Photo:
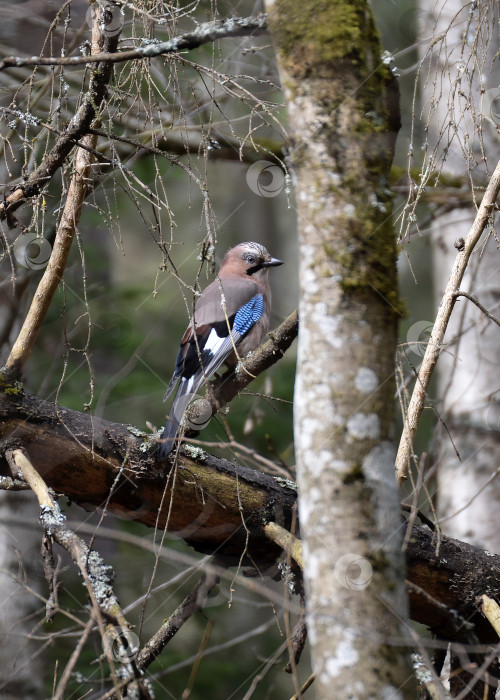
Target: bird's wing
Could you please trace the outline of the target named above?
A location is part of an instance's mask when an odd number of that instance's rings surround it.
[[[199,389],[207,379],[217,371],[238,344],[242,338],[259,319],[263,312],[264,304],[262,294],[256,294],[234,314],[231,332],[223,336],[219,335],[216,327],[212,327],[204,341],[203,347],[197,346],[194,334],[192,334],[193,341],[189,340],[196,353],[195,357],[198,363],[196,369],[189,373],[174,374],[167,390],[165,398],[170,394],[180,376],[180,384],[171,408],[170,414],[163,432],[160,450],[160,457],[165,458],[172,449],[179,425],[183,415],[188,405],[195,397]],[[197,338],[200,330],[197,326]],[[189,357],[187,353],[185,359]],[[200,366],[200,356],[202,361]]]
[[[194,320],[198,332],[200,327],[207,325],[214,326],[225,322],[227,329],[227,320],[229,320],[231,328],[233,318],[240,308],[246,305],[259,290],[257,284],[250,278],[246,278],[239,275],[221,275],[205,289],[195,305]]]

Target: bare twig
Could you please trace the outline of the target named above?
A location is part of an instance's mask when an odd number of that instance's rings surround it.
[[[306,691],[312,684],[314,682],[315,678],[314,674],[311,674],[306,681],[305,681],[300,690],[300,694],[295,694],[289,699],[292,700],[299,700]]]
[[[194,613],[202,609],[208,596],[213,589],[219,582],[219,577],[212,573],[206,573],[203,577],[172,614],[147,643],[139,653],[136,659],[137,666],[142,670],[148,667],[157,657],[165,646]]]
[[[88,91],[81,105],[63,133],[58,138],[53,146],[44,156],[39,166],[0,203],[0,219],[7,217],[10,225],[15,225],[12,215],[15,210],[20,207],[27,197],[33,197],[39,194],[43,187],[47,185],[54,174],[62,165],[73,148],[76,142],[86,135],[104,100],[112,69],[112,62],[100,63],[92,74]],[[101,52],[103,45],[112,56],[118,45],[119,31],[115,36],[105,37],[94,31],[92,50],[92,56]],[[30,114],[26,119],[33,118]]]
[[[21,57],[9,56],[0,61],[0,71],[14,67],[51,65],[66,66],[84,65],[89,63],[106,62],[115,63],[138,59],[151,58],[170,53],[176,53],[182,50],[188,50],[197,48],[203,44],[230,37],[238,37],[250,35],[256,36],[263,33],[267,30],[267,15],[261,14],[256,17],[236,17],[203,23],[197,26],[195,30],[164,42],[150,43],[144,46],[129,50],[116,53],[105,52],[90,56],[50,57]]]
[[[55,145],[44,158],[41,164],[27,179],[25,183],[11,194],[0,207],[0,216],[10,213],[20,204],[28,185],[36,193],[62,163],[73,147],[75,141],[81,138],[82,144],[78,149],[75,156],[75,165],[61,219],[58,228],[49,262],[40,281],[26,318],[6,362],[6,373],[11,377],[19,376],[31,352],[41,326],[64,271],[75,232],[80,218],[82,206],[88,191],[89,180],[92,157],[88,150],[95,151],[97,136],[87,132],[99,106],[103,100],[111,73],[111,64],[102,64],[92,75],[87,96],[65,132],[61,135]],[[116,49],[118,37],[109,39],[101,35],[98,25],[93,33],[92,53],[96,54],[104,45],[112,51]],[[21,199],[16,195],[21,192]]]
[[[106,565],[98,553],[90,549],[85,542],[66,526],[66,519],[44,481],[30,461],[26,453],[22,449],[6,450],[6,457],[14,472],[19,471],[34,492],[40,504],[40,519],[47,535],[52,537],[57,543],[69,552],[80,571],[85,582],[93,607],[93,611],[103,639],[107,633],[103,617],[109,622],[127,630],[128,624],[123,614],[112,587],[114,572],[110,566]],[[140,673],[134,661],[131,658],[126,667],[125,673],[131,682],[141,683],[139,679]],[[110,658],[110,667],[115,686],[119,683],[114,670],[114,664]],[[61,698],[64,689],[61,678],[58,691]],[[149,697],[146,691],[143,697]]]
[[[500,326],[500,320],[498,319],[489,312],[475,297],[468,293],[460,290],[454,294],[455,298],[462,296],[468,299],[476,305],[488,318],[499,326]]]
[[[396,475],[400,485],[406,477],[413,450],[413,444],[423,406],[431,378],[438,359],[446,330],[456,299],[456,294],[462,281],[469,259],[489,220],[500,189],[500,161],[496,167],[491,178],[473,224],[458,253],[442,300],[426,350],[408,409],[401,438],[396,461]]]
[[[77,643],[70,657],[58,684],[57,688],[54,693],[52,700],[63,700],[67,685],[76,664],[79,658],[84,646],[88,639],[95,623],[95,618],[93,612],[91,611],[83,632],[79,638]]]

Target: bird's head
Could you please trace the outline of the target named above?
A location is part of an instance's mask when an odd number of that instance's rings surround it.
[[[269,268],[282,265],[283,261],[272,257],[264,246],[255,242],[244,242],[229,250],[222,261],[220,269],[242,275],[254,276],[259,278],[266,277],[268,272]]]

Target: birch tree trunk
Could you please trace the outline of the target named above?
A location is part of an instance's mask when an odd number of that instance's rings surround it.
[[[282,0],[268,3],[271,31],[276,47],[289,118],[290,153],[294,169],[299,227],[300,294],[300,330],[294,408],[301,533],[304,543],[308,625],[318,698],[414,697],[406,681],[411,673],[405,653],[403,624],[407,617],[401,547],[398,497],[395,485],[393,435],[394,360],[398,306],[395,239],[392,225],[388,177],[399,120],[396,83],[382,62],[379,39],[367,2],[303,2]]]
[[[500,330],[482,311],[463,296],[456,303],[438,365],[438,407],[446,425],[438,424],[433,453],[438,476],[437,503],[439,516],[444,530],[456,537],[498,552],[500,545],[498,522],[492,515],[497,510],[500,497],[500,481],[493,478],[497,468],[500,445]],[[434,36],[446,36],[446,44],[438,40],[423,64],[423,99],[427,108],[429,153],[427,157],[431,167],[443,170],[447,177],[466,183],[470,178],[475,186],[485,184],[499,157],[498,116],[500,69],[494,58],[498,48],[498,7],[481,2],[472,14],[457,1],[436,4],[427,0],[422,0],[422,9],[426,17],[426,32],[435,23]],[[475,214],[471,198],[471,207],[449,210],[433,219],[431,229],[434,246],[433,267],[436,307],[440,302],[456,253],[454,242],[467,234]],[[475,297],[493,314],[498,317],[498,280],[500,260],[497,238],[488,230],[472,257],[462,289]]]

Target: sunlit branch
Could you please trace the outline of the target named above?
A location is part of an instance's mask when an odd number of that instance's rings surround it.
[[[400,484],[405,478],[410,462],[413,449],[413,443],[427,392],[434,369],[438,360],[445,334],[457,296],[458,291],[472,253],[491,217],[500,188],[500,160],[493,173],[472,225],[465,239],[461,242],[433,328],[425,353],[408,409],[401,438],[396,461],[396,473]]]

